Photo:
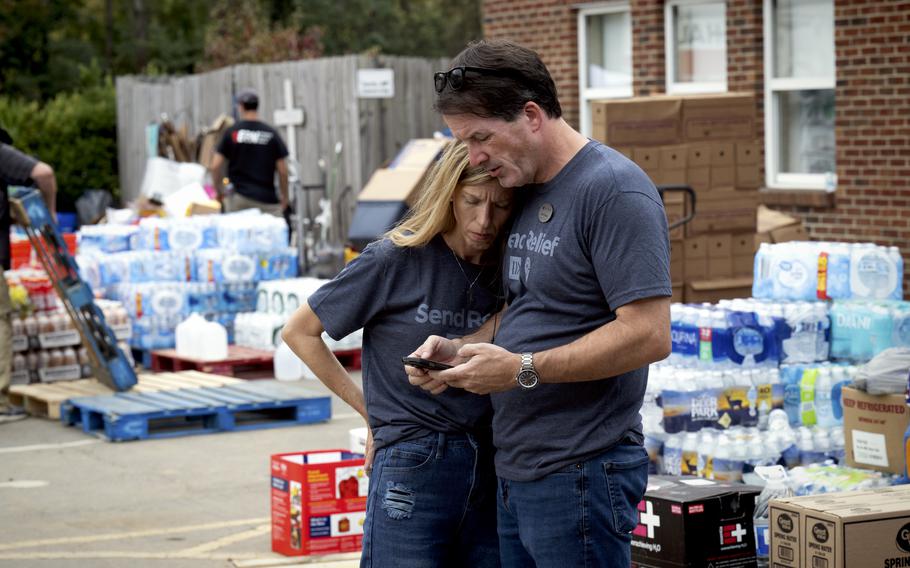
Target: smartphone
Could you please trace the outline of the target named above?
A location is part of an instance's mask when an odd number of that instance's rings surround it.
[[[405,365],[407,365],[422,369],[431,370],[443,370],[452,368],[452,365],[417,357],[403,357],[402,360]]]

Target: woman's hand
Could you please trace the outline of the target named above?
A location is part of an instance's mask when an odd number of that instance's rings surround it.
[[[459,341],[433,335],[428,337],[424,343],[409,355],[455,365],[462,360],[458,357]],[[426,370],[406,365],[405,370],[412,385],[417,386],[435,395],[439,394],[447,389],[447,384],[430,376]]]

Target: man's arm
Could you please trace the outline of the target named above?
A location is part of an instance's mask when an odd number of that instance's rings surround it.
[[[287,162],[286,158],[282,158],[276,161],[276,169],[278,173],[279,181],[279,200],[282,211],[287,208],[289,204],[288,185],[288,179],[289,175]]]
[[[43,162],[38,162],[31,170],[30,176],[42,194],[52,218],[56,220],[56,204],[57,184],[54,171],[49,165]]]
[[[507,305],[501,310],[492,316],[473,333],[459,338],[450,339],[439,336],[431,336],[409,356],[417,357],[453,364],[458,364],[459,349],[468,344],[483,343],[491,342],[499,323],[504,315]],[[434,394],[439,394],[448,387],[447,383],[429,375],[427,371],[416,367],[406,365],[405,370],[408,375],[410,383]]]
[[[564,346],[534,353],[534,364],[542,383],[582,382],[616,376],[666,358],[670,352],[670,297],[641,299],[616,309],[616,319]],[[469,359],[466,363],[449,370],[429,373],[433,378],[446,384],[480,394],[505,391],[517,386],[515,378],[521,365],[520,354],[511,353],[500,347],[488,344],[466,344],[458,350],[457,357]]]
[[[226,161],[225,157],[219,152],[215,152],[212,158],[209,169],[212,180],[213,186],[215,188],[218,201],[223,201],[223,168]]]

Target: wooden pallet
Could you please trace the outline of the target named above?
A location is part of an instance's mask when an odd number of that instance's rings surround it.
[[[69,398],[112,394],[112,390],[94,379],[83,379],[81,380],[11,386],[8,394],[11,403],[24,408],[30,415],[55,419],[60,419],[60,405]],[[138,374],[138,384],[132,388],[130,392],[155,392],[167,390],[220,386],[242,382],[244,380],[194,371],[185,371],[177,373]]]
[[[265,372],[272,373],[274,364],[274,352],[233,345],[229,345],[228,350],[228,357],[222,360],[208,361],[180,355],[175,349],[156,350],[150,351],[150,367],[153,372],[194,370],[228,376],[237,376],[246,372]]]
[[[86,433],[97,435],[109,441],[142,440],[218,432],[247,430],[304,424],[326,421],[331,418],[331,398],[300,383],[271,380],[245,381],[222,386],[140,393],[125,392],[99,396],[73,398],[61,404],[61,422],[79,427]]]

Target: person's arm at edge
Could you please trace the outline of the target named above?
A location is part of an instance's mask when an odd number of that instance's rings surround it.
[[[225,157],[219,152],[215,152],[210,163],[209,171],[212,179],[213,186],[216,191],[217,198],[219,202],[222,202],[224,198],[223,177],[223,167],[226,161]]]
[[[304,303],[291,316],[282,331],[281,336],[290,349],[304,362],[323,384],[362,416],[367,426],[367,438],[365,460],[365,469],[369,472],[372,468],[373,454],[372,431],[369,424],[363,391],[355,383],[322,339],[323,325],[308,303]]]
[[[670,297],[654,297],[631,302],[616,310],[616,319],[563,346],[534,353],[534,365],[542,383],[563,383],[588,381],[617,376],[666,358],[670,351]],[[469,361],[455,369],[431,373],[437,380],[479,394],[504,391],[517,386],[515,378],[521,366],[521,356],[496,346],[480,344],[467,344],[457,353]]]
[[[286,158],[282,158],[276,161],[276,169],[278,173],[279,181],[279,200],[282,211],[287,208],[289,204],[288,183],[289,174],[287,161]]]
[[[52,218],[56,219],[56,204],[57,184],[54,171],[48,164],[39,161],[31,170],[30,177],[34,182],[43,195],[46,204]]]
[[[364,395],[361,389],[357,386],[321,337],[324,330],[322,323],[308,303],[304,303],[289,318],[281,333],[282,338],[288,346],[328,388],[367,420],[367,413]]]

